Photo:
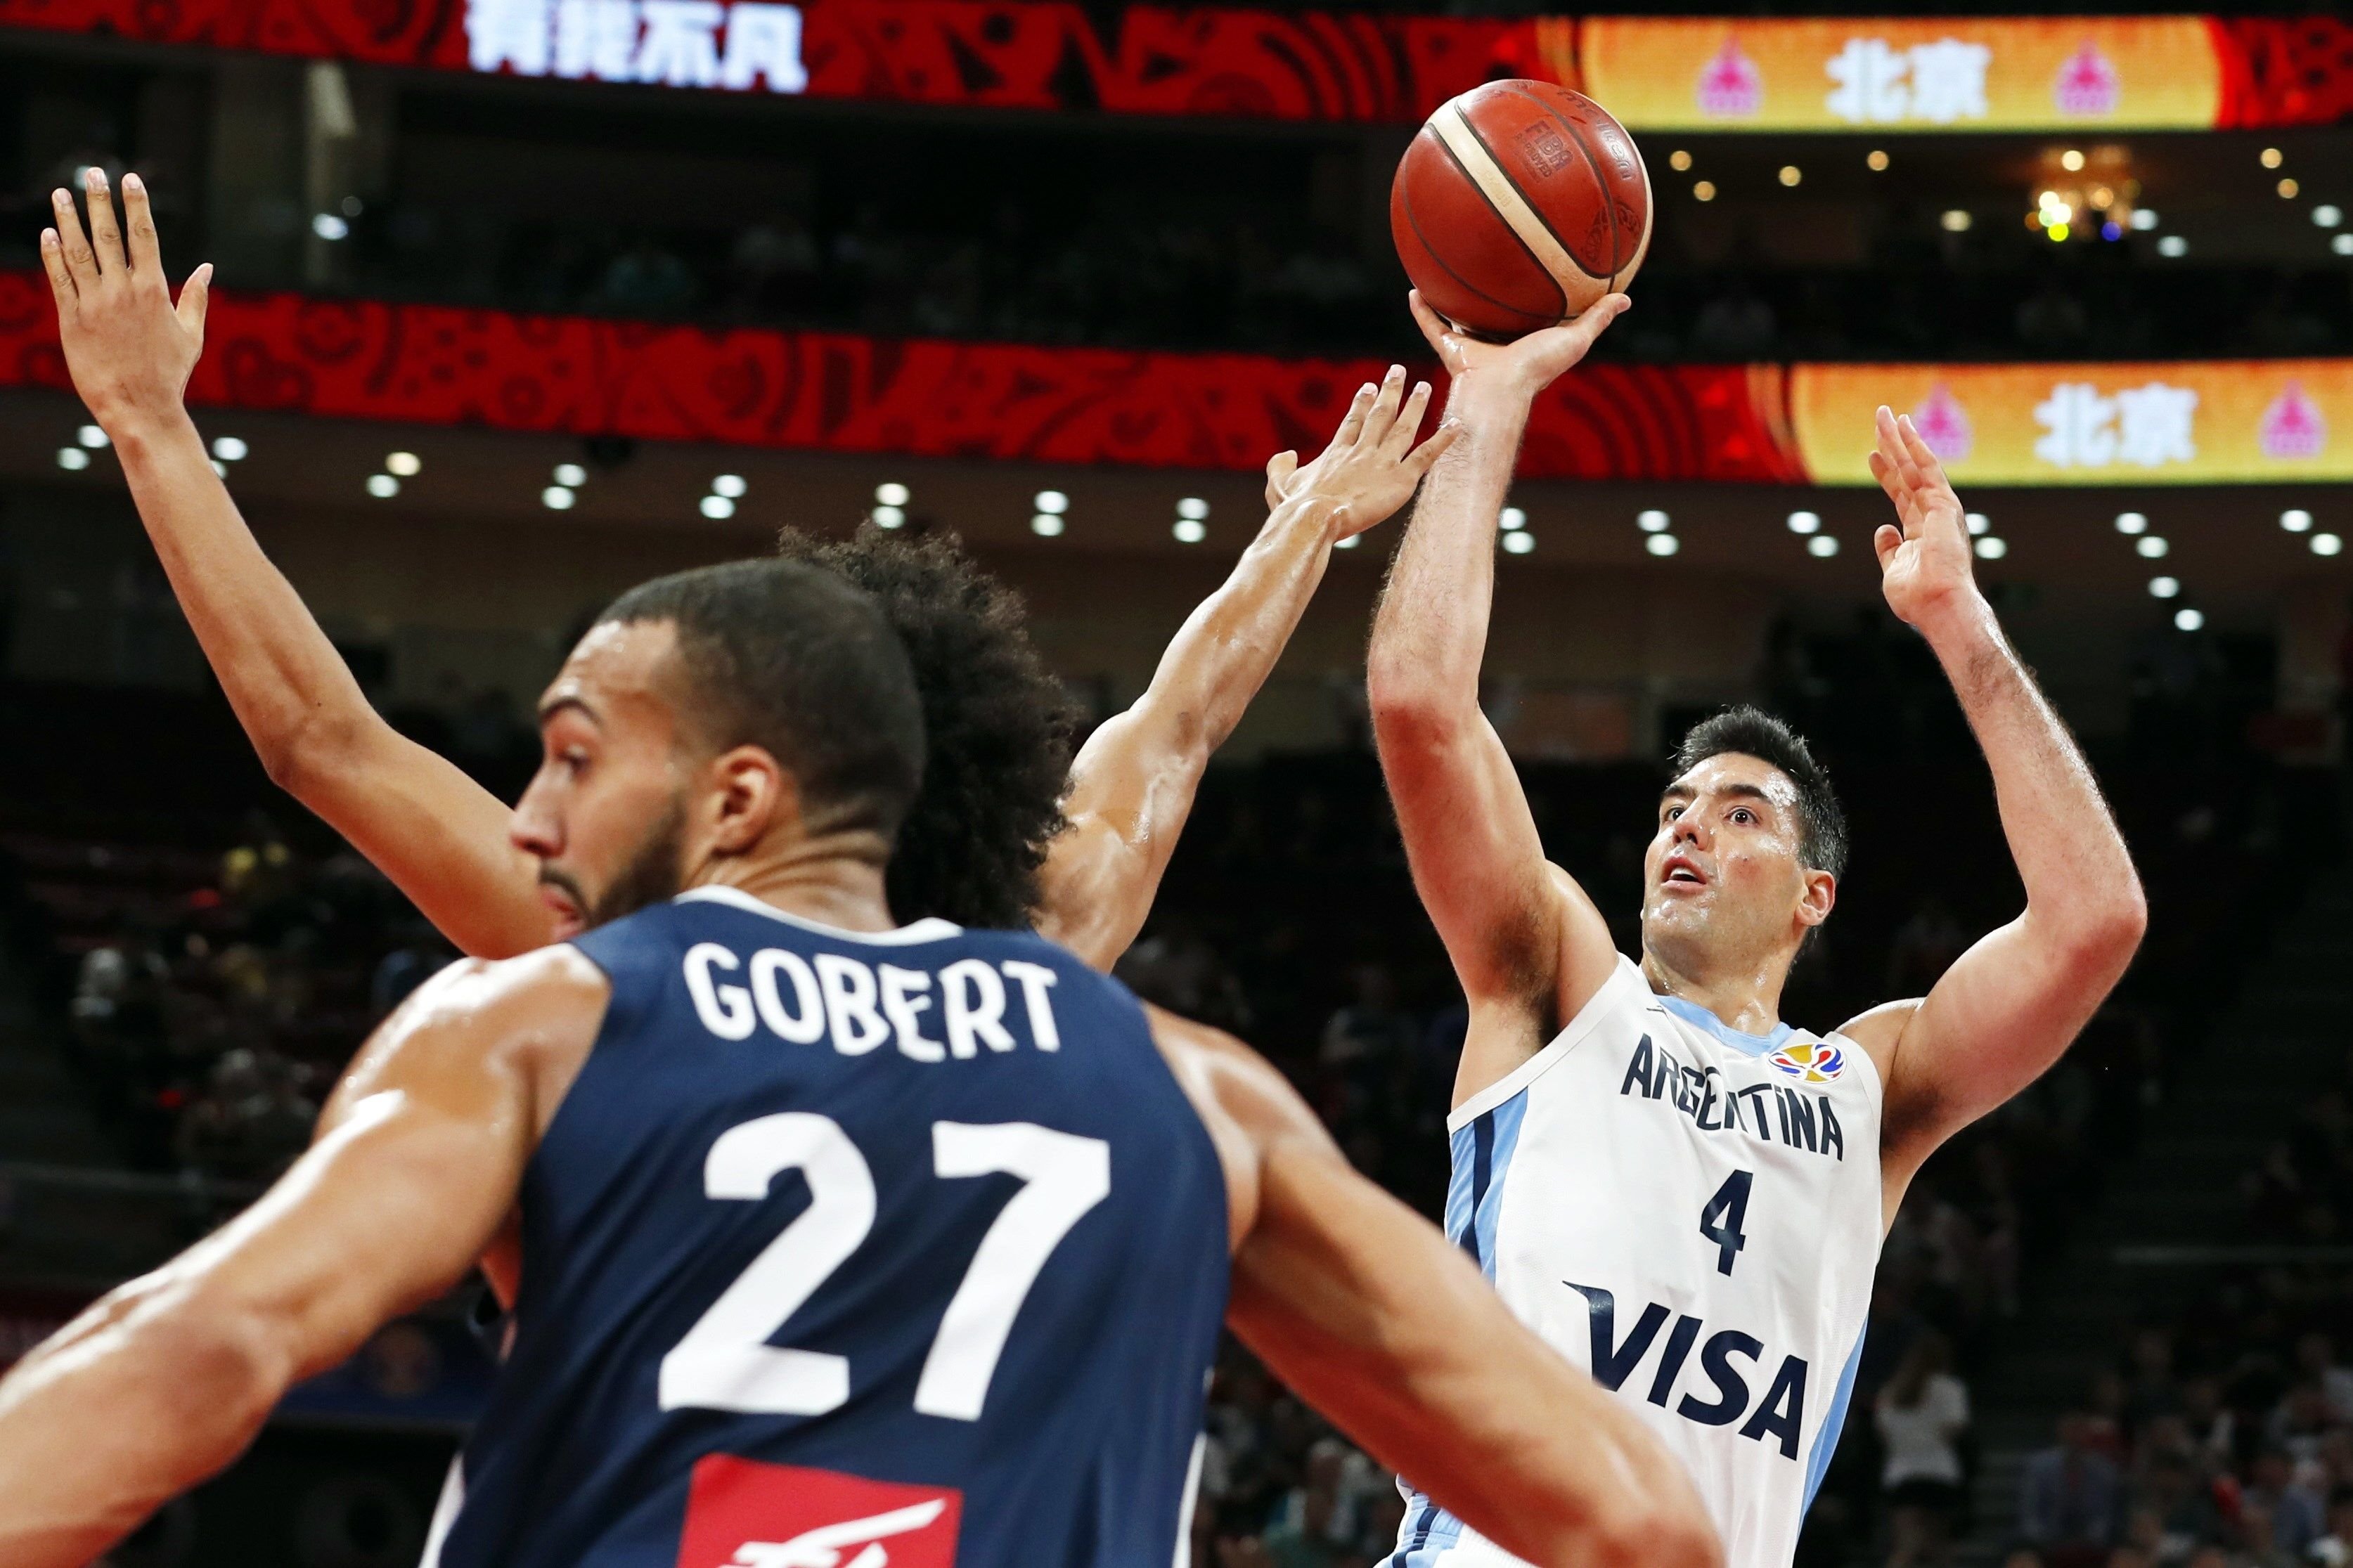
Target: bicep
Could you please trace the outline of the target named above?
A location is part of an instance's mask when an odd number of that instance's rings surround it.
[[[470,956],[503,959],[540,947],[551,938],[552,919],[538,897],[533,865],[509,842],[510,808],[448,760],[381,724],[353,739],[325,765],[305,768],[288,787],[385,874],[453,944]]]
[[[1905,1017],[1884,1056],[1883,1158],[1891,1178],[1906,1178],[1930,1152],[1956,1132],[2020,1093],[2052,1067],[2099,1006],[2116,976],[2089,973],[2062,947],[2042,939],[2024,915],[1982,938],[1956,962]]]

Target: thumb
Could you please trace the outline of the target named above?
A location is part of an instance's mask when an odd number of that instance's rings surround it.
[[[1298,467],[1298,456],[1296,450],[1285,449],[1270,458],[1266,467],[1267,483],[1266,497],[1270,511],[1282,503],[1285,488]]]
[[[209,285],[214,270],[212,264],[208,262],[199,266],[183,286],[175,310],[182,326],[201,345],[208,305]]]
[[[1883,571],[1889,567],[1894,555],[1904,542],[1903,532],[1893,525],[1882,524],[1874,531],[1873,546]]]

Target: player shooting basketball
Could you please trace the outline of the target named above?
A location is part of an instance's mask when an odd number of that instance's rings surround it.
[[[1924,998],[1886,1003],[1820,1039],[1780,1020],[1782,985],[1808,935],[1831,915],[1847,852],[1845,823],[1828,780],[1799,736],[1754,709],[1712,718],[1683,739],[1646,857],[1640,964],[1615,951],[1605,919],[1571,876],[1549,863],[1509,756],[1478,705],[1499,519],[1532,397],[1578,361],[1627,300],[1610,295],[1577,321],[1496,346],[1456,335],[1414,296],[1414,313],[1453,378],[1448,412],[1464,434],[1430,474],[1378,610],[1367,672],[1378,746],[1419,889],[1468,996],[1471,1020],[1453,1093],[1451,1226],[1522,1319],[1593,1373],[1686,1460],[1740,1568],[1786,1565],[1845,1413],[1880,1241],[1913,1173],[1945,1139],[2023,1089],[2056,1060],[2131,961],[2146,922],[2143,896],[2126,847],[2083,756],[2017,657],[1972,578],[1970,546],[1958,499],[1911,424],[1881,408],[1872,468],[1897,510],[1874,539],[1888,607],[1924,636],[1944,668],[1986,759],[2028,904],[1955,963]],[[1399,1543],[1405,1563],[1497,1562],[1501,1555],[1430,1499],[1416,1499]]]

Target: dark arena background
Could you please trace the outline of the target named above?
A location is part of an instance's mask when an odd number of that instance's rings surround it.
[[[1461,14],[1406,5],[1178,10],[1094,0],[0,0],[0,1364],[235,1212],[305,1145],[319,1103],[373,1022],[453,953],[378,876],[265,776],[209,674],[144,538],[113,454],[69,390],[36,246],[50,190],[93,164],[147,181],[173,273],[211,259],[219,287],[190,399],[238,503],[386,714],[511,799],[537,762],[530,707],[590,611],[643,576],[764,550],[776,529],[954,531],[1026,596],[1050,663],[1098,721],[1135,699],[1166,641],[1257,531],[1267,456],[1318,449],[1354,388],[1395,359],[1431,374],[1388,235],[1389,175],[1423,116],[1483,79],[1525,76],[1580,87],[1624,121],[1650,167],[1657,229],[1627,318],[1538,405],[1503,535],[1485,707],[1522,766],[1551,856],[1586,883],[1632,952],[1643,842],[1674,738],[1725,701],[1766,703],[1811,735],[1853,813],[1854,868],[1788,997],[1792,1020],[1822,1030],[1881,998],[1916,994],[2020,899],[1982,763],[1931,656],[1883,607],[1869,539],[1888,510],[1862,468],[1876,403],[1912,412],[1971,507],[1978,577],[2101,773],[2147,883],[2152,922],[2136,967],[2056,1071],[1934,1157],[1893,1223],[1846,1430],[1798,1551],[1802,1567],[2002,1563],[2011,1568],[2271,1568],[2353,1561],[2353,919],[2345,882],[2353,637],[2353,23],[2307,16],[1893,14],[1883,16]],[[1362,655],[1395,521],[1339,556],[1284,659],[1212,769],[1151,921],[1119,971],[1142,994],[1242,1034],[1282,1066],[1363,1171],[1435,1215],[1462,1000],[1410,883],[1370,744]],[[109,1558],[119,1568],[409,1568],[450,1453],[493,1379],[456,1296],[289,1396],[253,1450]],[[1212,1391],[1195,1568],[1363,1568],[1388,1558],[1401,1507],[1390,1478],[1231,1346]],[[1876,1411],[1943,1360],[1968,1392],[1966,1508],[1943,1544],[1892,1543]]]

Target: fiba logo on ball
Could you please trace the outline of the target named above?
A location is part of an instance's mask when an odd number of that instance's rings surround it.
[[[1843,1068],[1843,1051],[1825,1042],[1788,1045],[1772,1052],[1767,1058],[1767,1063],[1779,1072],[1806,1083],[1825,1083],[1837,1079]]]
[[[1517,140],[1528,170],[1539,177],[1550,176],[1569,163],[1570,150],[1558,131],[1549,124],[1539,122],[1530,125],[1518,133]]]

